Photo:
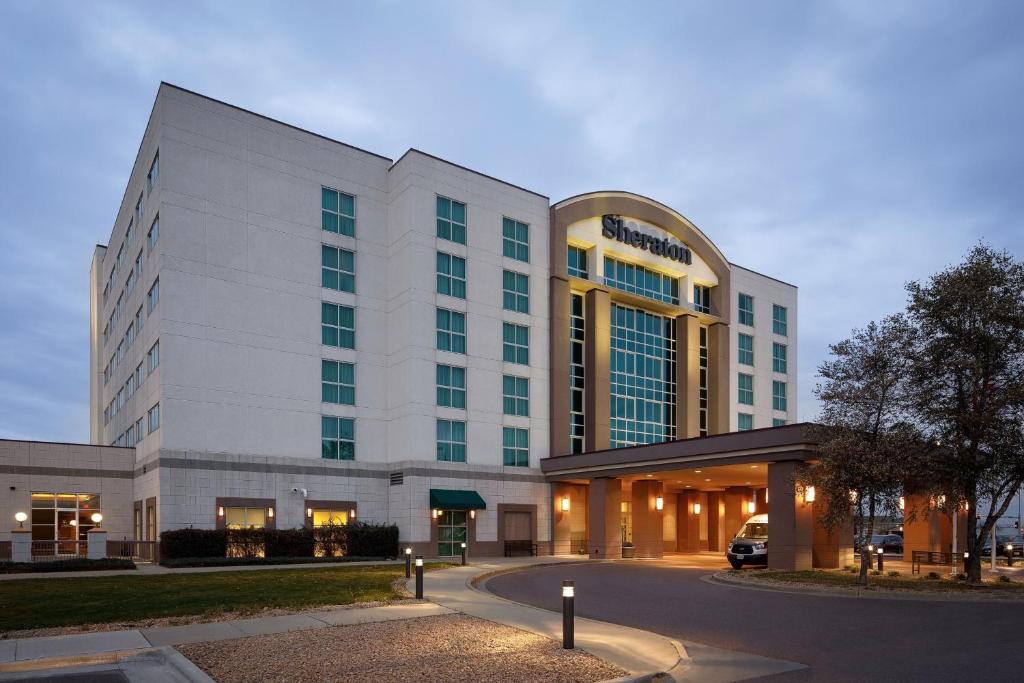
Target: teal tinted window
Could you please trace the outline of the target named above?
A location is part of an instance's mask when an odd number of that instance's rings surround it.
[[[466,207],[463,203],[441,196],[436,197],[436,213],[437,237],[461,244],[466,244]]]
[[[436,309],[437,346],[438,350],[466,354],[465,314],[441,308]]]
[[[678,279],[674,277],[635,264],[622,261],[606,256],[604,262],[604,281],[606,285],[628,292],[633,293],[659,301],[679,305],[679,294]]]
[[[344,418],[328,416],[322,416],[322,458],[338,460],[354,460],[354,420],[350,418]]]
[[[745,334],[740,333],[738,336],[738,363],[746,365],[753,366],[754,364],[753,337]]]
[[[786,421],[785,419],[777,418],[773,418],[773,427],[777,427],[786,425]]]
[[[742,413],[738,413],[737,420],[737,424],[738,430],[748,430],[753,429],[753,416],[750,414]]]
[[[788,329],[787,316],[787,309],[774,303],[773,305],[773,333],[782,336],[787,336]]]
[[[583,295],[572,292],[570,302],[570,386],[569,406],[570,414],[570,449],[572,453],[582,453],[584,449],[585,427],[584,395],[585,385],[585,363],[584,356],[585,328]]]
[[[438,293],[462,299],[466,299],[466,262],[463,258],[442,252],[437,252],[436,261],[436,281]]]
[[[355,228],[355,197],[327,187],[322,187],[322,230],[348,236],[354,236]]]
[[[527,275],[507,270],[503,270],[503,309],[525,313],[529,313],[529,281]]]
[[[585,279],[589,278],[588,259],[588,255],[586,250],[582,248],[569,245],[568,248],[568,275]]]
[[[503,427],[503,466],[529,467],[529,433],[527,429]]]
[[[354,364],[322,359],[322,401],[328,403],[351,405],[355,405]]]
[[[503,325],[503,342],[502,347],[504,362],[517,363],[527,365],[529,364],[529,327],[505,322]]]
[[[787,371],[787,346],[783,344],[773,343],[773,372],[786,373]]]
[[[745,325],[754,326],[754,320],[753,297],[739,292],[738,297],[738,322]]]
[[[753,405],[753,376],[748,374],[738,373],[738,403],[746,405]]]
[[[676,347],[674,318],[613,304],[611,314],[610,390],[611,448],[661,442],[675,437],[676,374]]]
[[[695,284],[693,288],[694,309],[699,312],[707,313],[711,313],[710,296],[710,288],[706,286]]]
[[[342,348],[354,349],[354,308],[326,302],[322,302],[322,344]]]
[[[503,256],[525,262],[529,262],[529,225],[506,217],[503,220]]]
[[[787,410],[787,387],[785,382],[779,381],[773,381],[773,410],[783,411]]]
[[[354,253],[350,251],[333,247],[326,245],[322,245],[322,287],[347,292],[354,292]]]
[[[529,378],[503,375],[503,414],[525,417],[529,416]]]
[[[466,423],[461,421],[455,421],[438,419],[436,429],[436,446],[437,460],[447,462],[466,462]]]
[[[438,364],[436,368],[436,398],[438,406],[465,409],[466,405],[466,390],[465,369],[461,367]]]

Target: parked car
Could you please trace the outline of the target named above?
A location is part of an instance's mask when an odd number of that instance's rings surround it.
[[[903,553],[903,538],[895,534],[873,534],[868,543],[875,548],[881,546],[885,553]],[[854,547],[856,552],[860,552],[860,539],[855,539]]]
[[[728,545],[727,558],[733,569],[741,569],[744,564],[750,564],[767,565],[768,527],[768,514],[760,514],[751,516]]]
[[[1020,534],[1001,534],[997,533],[996,542],[996,552],[998,557],[1006,557],[1006,545],[1010,543],[1013,547],[1013,553],[1014,557],[1020,557],[1024,556],[1024,537]],[[991,537],[986,541],[982,549],[982,557],[988,557],[991,553]]]

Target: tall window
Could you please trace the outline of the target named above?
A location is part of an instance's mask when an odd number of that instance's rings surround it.
[[[350,405],[355,405],[354,367],[353,363],[340,362],[322,359],[322,402]]]
[[[144,379],[145,375],[144,370],[144,363],[139,363],[134,372],[136,390],[139,390],[142,386]]]
[[[159,214],[154,220],[147,235],[147,251],[152,251],[156,244],[159,238]]]
[[[152,191],[159,177],[159,150],[155,156],[147,175],[147,191]]]
[[[710,314],[711,310],[710,301],[710,288],[703,285],[695,284],[693,287],[694,308],[696,311]]]
[[[143,271],[144,253],[141,248],[136,258],[134,270],[137,281],[141,281]]]
[[[707,326],[700,326],[699,332],[699,436],[708,436],[709,386],[709,375],[708,330]]]
[[[503,322],[503,338],[502,349],[503,361],[527,365],[529,364],[529,328],[526,326]]]
[[[354,349],[354,308],[327,302],[322,302],[322,344],[342,348]]]
[[[148,433],[151,434],[158,430],[160,426],[160,404],[158,403],[151,408],[149,410],[147,414],[148,424]]]
[[[753,338],[752,336],[740,333],[738,336],[738,363],[746,365],[753,366],[754,362]]]
[[[753,405],[753,376],[748,374],[738,373],[738,403],[745,405]]]
[[[148,369],[147,374],[151,373],[159,366],[160,354],[159,341],[157,341],[149,350],[147,354],[147,367]]]
[[[463,203],[441,196],[436,197],[436,213],[437,237],[461,244],[466,244],[466,207]]]
[[[464,258],[441,252],[437,252],[436,259],[436,266],[437,272],[436,276],[437,292],[441,294],[463,299],[466,299],[466,263]]]
[[[130,247],[134,239],[135,229],[135,224],[134,220],[130,220],[126,233],[125,241],[125,245]]]
[[[355,197],[327,187],[322,187],[322,229],[329,232],[349,236],[354,236],[355,226]]]
[[[529,467],[529,433],[527,429],[503,427],[503,466]]]
[[[354,420],[350,418],[345,418],[329,416],[322,416],[321,420],[322,426],[322,458],[338,460],[354,460]]]
[[[737,424],[738,430],[749,430],[753,429],[753,417],[751,414],[743,413],[738,413],[737,420]]]
[[[135,223],[142,225],[142,220],[144,213],[144,194],[140,193],[140,195],[135,208]]]
[[[611,399],[610,403],[611,431],[611,447],[618,447],[660,442],[673,438],[675,434],[676,364],[676,347],[674,319],[640,310],[613,304],[611,314]]]
[[[446,365],[436,364],[436,398],[438,406],[462,409],[466,409],[466,389],[465,368]]]
[[[508,415],[529,417],[529,378],[503,375],[503,413]]]
[[[585,279],[589,279],[588,260],[587,251],[583,248],[570,245],[568,248],[568,275]]]
[[[529,313],[529,280],[527,275],[507,270],[503,270],[503,309],[525,313]]]
[[[788,325],[787,322],[787,309],[784,307],[773,303],[773,332],[778,335],[783,336],[787,336]]]
[[[147,314],[152,313],[159,301],[159,277],[154,282],[147,294]]]
[[[773,371],[779,373],[787,373],[787,346],[779,343],[773,343]]]
[[[322,287],[347,292],[354,292],[354,253],[350,251],[333,247],[326,245],[322,245]]]
[[[436,308],[436,326],[437,346],[438,350],[466,354],[466,343],[465,314],[447,309]]]
[[[529,262],[529,228],[528,224],[505,217],[503,219],[503,256],[525,262]]]
[[[570,305],[570,397],[570,447],[572,453],[582,453],[584,449],[585,429],[584,394],[585,388],[585,371],[584,348],[585,341],[584,302],[583,295],[572,293]]]
[[[754,318],[753,297],[747,294],[738,293],[738,322],[743,325],[754,326]]]
[[[466,462],[466,423],[462,421],[457,421],[438,419],[436,427],[436,446],[437,460],[447,462]]]
[[[635,264],[622,261],[606,256],[604,270],[604,280],[606,285],[628,292],[638,294],[655,300],[678,305],[679,301],[679,279]]]
[[[781,381],[773,381],[773,410],[783,411],[787,411],[787,394],[786,390],[787,386],[785,382]]]
[[[140,417],[135,424],[136,442],[137,444],[142,442],[144,438],[145,434],[144,425],[144,418]]]

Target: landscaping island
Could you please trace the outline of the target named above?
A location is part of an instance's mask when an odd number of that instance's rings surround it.
[[[859,586],[857,569],[848,568],[839,570],[778,571],[774,570],[738,570],[724,571],[715,575],[715,579],[727,583],[795,590],[807,590],[816,592],[833,591],[839,594],[857,594],[863,591],[884,592],[932,593],[936,594],[1017,599],[1024,599],[1024,583],[1001,576],[995,580],[986,580],[979,586],[969,584],[965,581],[932,571],[919,575],[912,575],[894,571],[869,576],[867,586]]]

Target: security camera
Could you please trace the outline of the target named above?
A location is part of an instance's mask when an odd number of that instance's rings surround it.
[[[292,490],[293,493],[301,493],[302,497],[305,498],[307,497],[307,489],[303,488],[293,487]]]

